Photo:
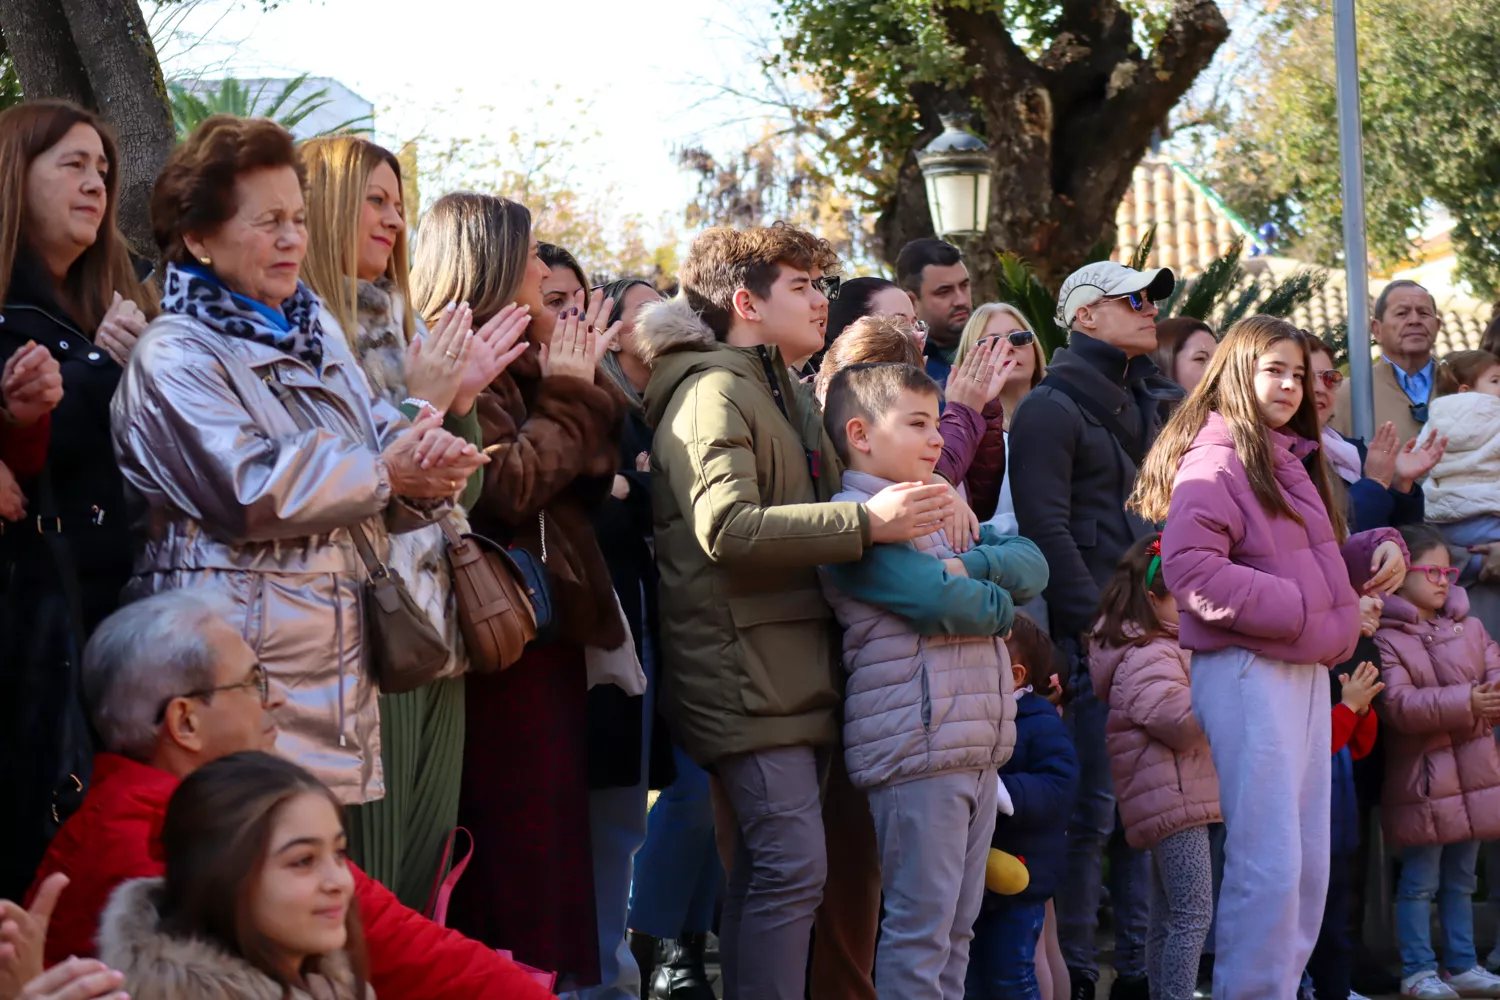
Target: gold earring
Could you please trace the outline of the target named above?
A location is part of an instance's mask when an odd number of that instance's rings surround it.
[[[211,257],[207,255],[205,255],[199,258],[200,263],[206,266],[210,266],[212,262]]]

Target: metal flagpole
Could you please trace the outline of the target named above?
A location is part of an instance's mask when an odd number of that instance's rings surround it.
[[[1333,0],[1337,90],[1337,106],[1341,168],[1342,208],[1347,296],[1347,336],[1351,384],[1352,423],[1355,436],[1367,442],[1373,438],[1374,422],[1369,309],[1364,166],[1355,15],[1355,0]]]

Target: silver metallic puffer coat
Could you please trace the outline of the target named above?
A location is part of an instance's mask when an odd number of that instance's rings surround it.
[[[191,317],[166,313],[154,320],[134,350],[112,405],[112,439],[144,543],[126,599],[178,588],[203,588],[225,599],[230,615],[288,701],[277,715],[279,752],[311,771],[348,804],[384,797],[377,692],[364,667],[362,599],[365,571],[351,541],[348,525],[363,522],[382,559],[389,551],[388,531],[410,531],[447,512],[445,505],[424,514],[393,498],[381,452],[408,424],[398,410],[374,396],[338,325],[326,311],[322,313],[325,359],[321,377],[304,362],[272,346],[220,334]],[[263,380],[271,372],[287,388],[287,404],[277,399]],[[316,430],[301,431],[286,406],[297,406]]]

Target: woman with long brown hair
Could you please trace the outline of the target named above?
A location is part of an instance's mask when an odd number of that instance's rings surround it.
[[[0,778],[12,816],[0,837],[0,896],[20,898],[56,824],[76,805],[92,754],[69,678],[88,633],[117,606],[131,567],[131,543],[122,482],[110,441],[109,404],[129,353],[154,307],[138,282],[116,221],[119,160],[112,131],[95,115],[66,101],[38,100],[17,105],[0,114],[0,361],[4,363],[2,414],[8,434],[30,434],[47,452],[38,472],[18,477],[30,518],[0,535]]]
[[[514,952],[519,961],[558,973],[560,989],[592,987],[600,978],[588,809],[586,647],[617,649],[629,637],[591,521],[615,477],[627,398],[598,368],[613,331],[602,329],[613,303],[597,296],[585,309],[581,293],[563,313],[544,309],[542,284],[551,272],[539,256],[530,212],[518,203],[490,195],[460,193],[443,196],[429,209],[419,235],[412,277],[414,309],[429,321],[452,301],[469,302],[476,322],[485,323],[513,302],[528,310],[527,350],[479,396],[478,408],[483,442],[490,457],[481,494],[469,515],[478,533],[526,550],[545,563],[555,612],[550,632],[503,673],[467,677],[467,731],[459,815],[475,840],[474,861],[453,895],[450,922],[468,935]]]
[[[334,795],[305,770],[281,758],[258,752],[239,752],[204,766],[183,779],[169,802],[159,838],[165,858],[165,878],[129,881],[116,890],[100,921],[100,959],[124,975],[124,989],[132,996],[200,1000],[367,1000],[369,993],[359,911],[354,899],[354,877],[347,858],[342,809]]]
[[[298,150],[308,175],[308,254],[303,265],[304,280],[339,320],[351,348],[374,391],[415,420],[426,406],[443,414],[445,430],[478,445],[477,395],[526,347],[516,344],[525,326],[525,312],[516,306],[503,309],[481,328],[470,333],[471,311],[456,302],[442,310],[430,332],[414,314],[411,303],[401,164],[392,153],[359,136],[335,136],[302,142]],[[441,676],[411,692],[380,696],[380,719],[386,795],[349,811],[350,854],[370,875],[389,887],[409,908],[425,909],[440,863],[445,840],[456,824],[464,737],[463,678],[467,663],[458,626],[444,527],[438,523],[392,537],[389,563],[453,652]],[[484,480],[476,473],[461,498],[472,504]],[[459,533],[469,526],[460,506],[448,516]]]
[[[1231,328],[1196,389],[1175,413],[1146,459],[1130,503],[1146,520],[1163,522],[1162,573],[1180,608],[1179,644],[1192,652],[1192,707],[1211,745],[1228,837],[1223,890],[1219,904],[1214,996],[1231,998],[1293,995],[1318,935],[1330,864],[1331,729],[1328,667],[1348,660],[1360,635],[1361,600],[1351,584],[1345,560],[1366,562],[1374,575],[1365,593],[1389,590],[1404,575],[1405,553],[1391,528],[1366,533],[1346,542],[1345,516],[1319,448],[1320,432],[1313,394],[1306,389],[1313,368],[1307,335],[1281,319],[1254,315]]]

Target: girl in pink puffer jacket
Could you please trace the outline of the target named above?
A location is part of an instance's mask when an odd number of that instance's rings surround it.
[[[1151,522],[1166,521],[1162,536],[1163,574],[1180,608],[1179,643],[1192,651],[1191,709],[1210,742],[1226,829],[1226,866],[1219,900],[1214,1000],[1254,1000],[1294,996],[1320,930],[1330,866],[1331,724],[1328,666],[1349,659],[1360,633],[1360,602],[1340,551],[1345,533],[1342,498],[1332,494],[1314,401],[1306,386],[1312,372],[1308,336],[1284,320],[1256,315],[1231,327],[1193,394],[1178,408],[1144,463],[1130,504]],[[1364,566],[1377,567],[1369,589],[1390,587],[1406,566],[1397,534],[1385,528],[1350,540]]]
[[[1129,846],[1151,851],[1155,877],[1147,944],[1147,970],[1153,996],[1174,1000],[1193,997],[1203,947],[1214,914],[1209,824],[1221,822],[1217,780],[1208,740],[1191,711],[1189,654],[1178,645],[1178,608],[1161,574],[1160,535],[1141,538],[1125,555],[1101,599],[1101,616],[1090,643],[1089,664],[1097,698],[1109,706],[1106,741],[1120,814]]]
[[[1400,850],[1402,864],[1396,903],[1397,936],[1403,967],[1403,996],[1434,998],[1462,997],[1500,997],[1500,979],[1480,967],[1474,945],[1472,896],[1480,842],[1500,838],[1500,760],[1493,729],[1500,716],[1500,649],[1477,618],[1469,616],[1468,595],[1458,586],[1445,538],[1432,526],[1414,525],[1401,528],[1413,562],[1398,592],[1386,600],[1375,641],[1380,650],[1386,690],[1378,709],[1386,728],[1386,777],[1382,806],[1384,829],[1389,845]],[[1445,973],[1441,978],[1431,939],[1430,908],[1434,895],[1439,900]]]

